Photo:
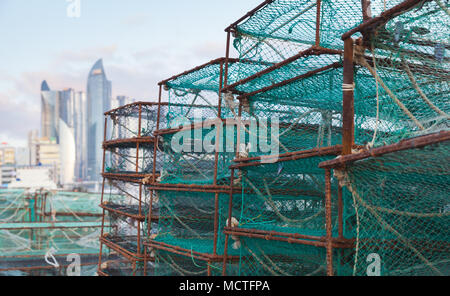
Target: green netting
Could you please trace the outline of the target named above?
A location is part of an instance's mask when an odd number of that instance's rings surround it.
[[[50,266],[43,261],[46,253],[53,247],[56,251],[56,255],[60,256],[74,253],[82,256],[83,263],[87,263],[85,260],[88,255],[98,258],[101,220],[101,210],[98,206],[100,199],[100,195],[94,194],[67,192],[55,192],[41,191],[31,192],[27,190],[0,190],[0,202],[1,206],[0,223],[0,269],[5,274],[28,275],[32,274],[49,275],[64,272],[65,269],[56,270],[46,270]],[[88,266],[82,268],[82,275],[92,275]],[[62,266],[61,260],[65,263],[66,258],[59,260]]]
[[[437,145],[433,145],[420,149],[414,149],[387,154],[380,157],[364,159],[347,166],[345,170],[336,172],[339,178],[352,194],[355,206],[354,211],[354,228],[356,240],[357,239],[353,264],[355,268],[354,275],[366,275],[369,263],[367,259],[370,254],[377,254],[381,260],[381,275],[449,275],[450,245],[450,232],[448,226],[450,222],[450,198],[448,190],[450,184],[449,155],[450,144],[448,141]]]
[[[68,276],[70,271],[70,275],[73,276],[73,272],[76,272],[75,268],[71,266],[72,262],[67,260],[67,256],[56,256],[54,257],[59,261],[60,266],[56,268],[47,264],[43,257],[39,258],[32,258],[31,260],[26,258],[17,258],[6,261],[0,261],[0,276]],[[86,255],[80,255],[80,276],[95,276],[96,274],[98,263],[98,255],[94,256]]]
[[[129,145],[120,145],[117,147],[113,147],[106,149],[105,160],[105,173],[119,173],[124,175],[129,174],[153,174],[154,152],[154,147],[152,143],[139,144],[139,150],[137,153],[136,144],[134,143]],[[156,159],[157,166],[159,169],[162,157],[161,153],[157,150]],[[137,172],[136,169],[136,162],[137,164]]]
[[[144,272],[144,261],[131,261],[123,259],[121,256],[114,251],[104,247],[103,258],[100,268],[100,271],[108,276],[142,276],[146,275],[149,276],[154,275],[153,270],[153,263],[149,261],[147,265],[146,271]]]
[[[257,100],[244,109],[241,116],[242,122],[240,136],[240,144],[251,145],[245,152],[240,146],[240,153],[247,153],[249,157],[256,156],[292,152],[316,148],[334,146],[342,143],[341,136],[341,117],[340,113],[320,107],[314,108],[305,107],[301,104],[295,105],[286,104],[270,101]],[[270,146],[270,151],[266,151],[265,146]]]
[[[230,129],[213,126],[209,128],[205,126],[170,134],[162,135],[162,142],[164,153],[164,159],[161,172],[161,183],[208,184],[213,184],[214,178],[217,130],[219,129],[220,143],[218,147],[218,162],[217,177],[218,183],[224,182],[229,185],[228,177],[230,173],[228,167],[234,157],[235,146],[226,147],[227,143],[236,143],[235,136],[237,127],[231,126],[231,131]],[[231,137],[230,142],[225,139]]]
[[[363,58],[361,50],[357,48],[355,60],[360,66],[356,71],[356,81],[358,96],[356,105],[359,113],[367,115],[367,118],[361,120],[358,125],[378,131],[373,138],[374,145],[390,144],[406,138],[448,129],[449,125],[449,61],[446,55],[450,42],[448,33],[449,4],[445,3],[447,10],[442,9],[437,1],[428,1],[422,5],[397,16],[378,28],[370,41],[371,50],[364,51],[367,58]],[[369,104],[360,104],[358,100],[372,102]],[[364,85],[364,89],[358,92],[358,85]]]
[[[402,139],[448,129],[449,83],[447,50],[449,46],[448,21],[449,1],[423,1],[416,7],[399,14],[363,36],[367,50],[355,45],[355,85],[343,85],[342,55],[314,51],[238,85],[233,90],[241,96],[242,118],[247,128],[240,130],[240,142],[234,123],[220,137],[217,176],[217,185],[228,185],[232,161],[239,142],[239,158],[267,155],[258,144],[262,139],[279,146],[278,154],[342,144],[342,89],[355,89],[355,144],[377,146],[398,142]],[[381,275],[412,275],[449,274],[448,209],[450,203],[446,189],[449,184],[448,143],[357,161],[331,178],[332,205],[331,210],[333,238],[339,237],[338,179],[344,187],[342,194],[342,239],[356,238],[356,247],[348,249],[333,248],[333,268],[336,275],[367,275],[372,267],[371,258],[381,258]],[[325,172],[317,167],[320,162],[332,159],[335,154],[239,168],[235,173],[235,185],[242,185],[242,192],[233,196],[232,217],[236,227],[258,231],[272,231],[321,237],[326,236],[325,209]],[[230,59],[228,85],[246,78],[313,46],[316,42],[317,1],[289,1],[277,0],[268,4],[233,29],[239,60]],[[228,215],[228,194],[218,194],[218,206],[216,210],[214,193],[206,193],[158,190],[153,204],[160,220],[151,233],[142,232],[156,241],[196,252],[212,254],[214,243],[214,211],[218,210],[217,254],[223,254],[225,239],[223,231]],[[325,248],[236,235],[229,236],[228,255],[239,256],[239,262],[227,265],[227,273],[234,275],[325,275],[327,266]],[[214,175],[216,129],[203,126],[162,136],[160,153],[164,155],[159,182],[164,184],[213,185]],[[168,111],[162,114],[161,128],[176,128],[218,117],[221,60],[201,67],[170,80],[165,84],[168,95]],[[335,50],[343,50],[341,35],[362,22],[361,0],[321,1],[319,41],[320,46]],[[209,266],[213,274],[221,275],[221,263],[214,264],[154,248],[149,249],[156,259],[154,275],[205,275]],[[230,92],[223,96],[221,118],[237,119],[238,103]],[[371,10],[373,17],[403,1],[372,1]],[[130,244],[137,230],[119,230],[119,235],[111,237],[118,244]],[[251,130],[250,120],[268,119],[265,132]],[[136,222],[111,216],[119,225]],[[271,124],[276,122],[280,124],[278,132]],[[244,98],[245,93],[252,93],[252,97]]]
[[[237,265],[237,275],[242,276],[322,276],[326,275],[326,259],[325,248],[274,241],[267,241],[245,237],[240,237],[241,249],[241,259]],[[231,271],[236,273],[236,267],[227,265],[227,271],[231,267]]]
[[[187,192],[157,191],[160,218],[158,226],[157,235],[154,240],[158,242],[162,242],[173,246],[177,246],[187,250],[208,254],[213,254],[214,248],[214,226],[215,204],[215,193]],[[229,194],[218,194],[218,227],[217,254],[223,254],[225,237],[223,233],[223,227],[226,226],[226,221],[228,217],[228,206]],[[229,254],[233,254],[232,250]]]
[[[317,12],[317,0],[296,1],[278,0],[266,5],[252,16],[237,26],[234,45],[240,54],[240,58],[250,59],[259,61],[278,62],[286,59],[311,46],[316,44]],[[357,0],[321,0],[319,33],[320,39],[319,45],[326,48],[343,49],[343,43],[341,39],[341,35],[360,24],[363,20],[361,2]],[[377,0],[372,2],[371,11],[373,16],[379,15],[383,11],[399,4],[402,0],[388,1]]]
[[[223,62],[213,62],[197,69],[181,75],[165,83],[165,88],[168,92],[168,111],[163,121],[166,121],[159,126],[168,128],[188,124],[196,118],[208,119],[218,117],[219,94],[221,65]],[[238,62],[234,59],[230,59],[228,66],[228,85],[238,80],[254,74],[272,65],[271,63],[263,62],[248,61],[244,59]],[[233,116],[230,110],[222,109],[221,118],[228,118]],[[222,69],[224,72],[225,65]]]
[[[158,111],[158,104],[144,103],[134,103],[120,108],[108,113],[107,116],[107,128],[108,126],[107,140],[114,140],[132,138],[139,136],[139,110],[141,110],[141,122],[140,124],[141,128],[140,133],[141,137],[146,137],[153,136],[153,132],[156,128]],[[167,106],[163,105],[159,108],[161,109],[161,114],[165,114],[167,111]]]
[[[208,268],[208,262],[190,257],[179,255],[169,252],[162,250],[154,250],[153,253],[155,256],[154,275],[159,276],[206,276]],[[221,271],[222,266],[221,265],[218,271]],[[219,267],[213,266],[217,269]]]
[[[316,44],[317,0],[303,1],[292,1],[278,0],[265,6],[244,22],[236,27],[236,37],[234,44],[240,54],[240,58],[273,62],[282,61],[311,46]],[[320,17],[320,46],[338,49],[343,49],[343,43],[340,38],[342,34],[362,23],[362,15],[361,2],[357,0],[347,1],[342,0],[336,1],[326,0],[321,2]]]
[[[323,170],[317,168],[318,163],[334,157],[317,157],[256,166],[244,168],[238,174],[243,188],[242,199],[233,205],[233,214],[239,223],[239,227],[288,233],[299,233],[304,235],[325,236],[325,180]],[[337,233],[337,214],[336,203],[332,205],[333,221],[333,228]],[[332,186],[332,193],[337,197],[337,184],[334,179]]]
[[[262,89],[262,88],[270,86],[298,76],[306,74],[311,71],[331,65],[335,63],[339,64],[342,63],[340,55],[323,54],[321,55],[307,55],[270,72],[266,74],[258,76],[258,77],[236,87],[237,90],[244,93],[248,93]],[[330,83],[333,83],[332,78],[330,78]]]

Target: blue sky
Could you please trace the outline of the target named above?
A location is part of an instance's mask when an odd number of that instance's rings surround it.
[[[103,58],[106,72],[113,85],[113,95],[127,95],[147,100],[154,100],[157,93],[156,83],[161,80],[210,60],[224,55],[226,35],[224,31],[225,27],[259,4],[262,0],[176,0],[169,1],[151,0],[81,0],[81,18],[69,18],[66,13],[69,3],[65,0],[0,0],[0,142],[6,142],[18,146],[26,146],[27,131],[40,128],[40,98],[39,89],[41,81],[46,79],[51,89],[61,89],[69,87],[85,91],[88,72],[97,59]]]

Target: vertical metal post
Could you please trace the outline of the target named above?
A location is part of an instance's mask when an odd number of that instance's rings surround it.
[[[345,155],[352,153],[351,149],[354,144],[354,64],[353,60],[354,56],[354,40],[351,38],[347,38],[349,39],[344,40],[344,50],[343,73],[343,126],[342,130],[343,144],[343,150],[342,154]]]
[[[147,233],[150,239],[151,226],[152,222],[152,215],[153,197],[154,191],[152,190],[150,190],[150,196],[149,209],[148,216]]]
[[[230,45],[231,37],[231,33],[228,29],[227,33],[226,48],[225,63],[224,80],[224,87],[226,87],[228,83],[228,73],[229,63]]]
[[[153,164],[153,171],[152,182],[154,183],[156,180],[156,170],[157,152],[157,148],[159,144],[159,138],[160,137],[156,136],[154,138],[154,145]],[[156,126],[156,131],[158,131],[159,130],[160,122],[161,102],[162,92],[162,85],[159,85],[158,107],[157,119]]]
[[[147,276],[147,246],[144,246],[144,266],[143,275],[146,276]]]
[[[138,254],[141,254],[141,226],[140,228],[141,221],[139,220],[137,220],[137,250]],[[142,188],[142,184],[139,184],[139,216],[141,216],[141,204]]]
[[[339,238],[343,238],[343,205],[342,188],[339,184],[338,187],[338,234]]]
[[[316,7],[317,11],[316,12],[316,27],[315,46],[318,47],[320,46],[320,35],[321,17],[321,0],[317,0]]]
[[[102,172],[102,178],[103,176],[102,185],[101,200],[101,204],[103,204],[104,196],[105,181],[105,177],[103,177],[105,170],[106,149],[103,146],[103,151]],[[103,209],[102,212],[102,220],[101,233],[100,237],[102,238],[104,234],[105,213],[105,209]],[[100,244],[99,257],[98,270],[101,270],[102,250],[103,245],[101,241]],[[105,117],[104,130],[104,142],[106,141],[107,131],[107,117]]]
[[[221,93],[222,88],[223,66],[223,62],[221,62],[220,71],[219,87],[218,91],[219,101],[219,107],[217,124],[220,126],[216,126],[217,130],[216,135],[215,156],[214,161],[214,178],[213,182],[214,186],[217,185],[218,166],[219,154],[219,150],[221,146],[221,139],[220,137],[223,123],[221,117],[220,105],[221,99],[222,94]],[[213,250],[213,254],[216,255],[217,253],[218,228],[219,221],[218,221],[219,193],[215,193],[215,204],[214,209],[215,207],[214,220],[214,235]]]
[[[332,254],[333,250],[332,245],[332,227],[331,204],[331,176],[330,169],[326,169],[325,174],[325,204],[326,226],[326,250],[327,272],[327,276],[333,276],[333,261]]]
[[[141,136],[141,122],[142,108],[142,104],[139,104],[139,109],[138,126],[138,138],[142,137]],[[136,144],[136,173],[140,172],[139,171],[139,153],[140,145],[139,140]]]
[[[231,227],[232,207],[233,188],[234,176],[234,169],[231,169],[230,182],[229,204],[228,207],[228,220],[227,227]],[[223,264],[222,275],[224,276],[226,275],[227,259],[228,244],[229,236],[227,233],[225,236],[224,256],[223,259]]]

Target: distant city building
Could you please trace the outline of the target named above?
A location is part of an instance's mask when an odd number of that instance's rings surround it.
[[[52,180],[56,183],[61,184],[61,169],[60,148],[59,144],[57,144],[55,139],[39,138],[41,139],[32,138],[28,140],[30,145],[29,149],[35,154],[31,154],[31,166],[45,166],[52,167],[54,172]],[[29,136],[33,137],[33,133]]]
[[[107,78],[103,66],[102,58],[94,64],[94,65],[89,73],[87,85],[88,137],[88,155],[87,159],[88,163],[88,178],[92,181],[100,180],[101,167],[102,163],[102,145],[104,133],[104,112],[105,112],[111,109],[111,82]]]
[[[88,121],[87,116],[87,100],[85,92],[76,92],[74,99],[74,127],[76,151],[75,174],[77,181],[85,180],[87,177],[87,124]]]
[[[23,156],[21,164],[39,165],[57,165],[56,173],[59,178],[54,180],[61,184],[85,181],[97,182],[101,179],[102,151],[101,146],[104,135],[104,112],[132,102],[131,98],[120,96],[112,100],[111,95],[111,83],[106,76],[101,58],[94,65],[89,73],[87,84],[87,92],[78,92],[71,88],[58,91],[52,91],[45,80],[41,83],[41,134],[40,138],[34,131],[29,134],[29,143],[28,147],[29,159],[28,164]],[[48,158],[52,160],[48,163],[45,155],[49,153],[56,154]]]
[[[58,132],[59,128],[58,125],[59,121],[60,103],[60,92],[56,91],[51,91],[46,81],[44,80],[41,85],[41,138],[56,139],[58,142]]]
[[[130,104],[136,101],[134,99],[127,96],[117,96],[117,97],[112,99],[111,108],[112,109],[113,109],[126,105]]]
[[[125,96],[118,96],[112,100],[112,104],[111,109],[113,109],[127,105],[132,103],[136,101],[135,100],[129,97]],[[119,125],[114,132],[114,137],[117,138],[122,138],[126,137],[129,132],[129,130],[124,126]]]
[[[30,151],[28,147],[17,147],[16,150],[16,166],[29,166],[31,165],[30,156]]]
[[[7,145],[8,144],[3,144],[1,145],[0,146],[0,185],[3,186],[8,186],[8,184],[12,182],[15,178],[15,160],[16,162],[15,148]]]
[[[25,188],[34,190],[42,188],[49,190],[53,190],[57,189],[57,185],[54,181],[55,172],[54,174],[54,167],[50,166],[30,166],[28,167],[21,167],[17,168],[16,174],[14,180],[8,184],[8,188]]]
[[[74,119],[75,91],[70,88],[60,91],[59,116],[59,118],[63,120],[69,127],[74,127]]]
[[[30,164],[31,166],[36,165],[38,164],[37,159],[38,154],[37,150],[38,146],[37,143],[39,140],[39,134],[38,130],[33,130],[28,133],[28,145]]]
[[[0,144],[0,166],[3,165],[15,165],[16,161],[15,152],[15,148],[7,145],[6,144],[2,144],[1,146]]]
[[[63,119],[60,119],[59,126],[59,136],[60,140],[59,149],[60,176],[60,184],[69,184],[74,182],[75,178],[76,149],[75,140],[74,129],[67,124]]]

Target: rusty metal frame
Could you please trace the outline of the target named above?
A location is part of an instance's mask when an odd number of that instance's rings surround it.
[[[240,228],[228,227],[224,227],[224,233],[235,236],[241,236],[260,239],[286,242],[292,244],[300,244],[326,248],[329,240],[326,236],[318,236],[304,235],[297,233],[288,233],[265,230],[252,229]],[[330,241],[333,247],[338,248],[350,248],[354,247],[354,239],[337,238],[333,238]]]
[[[102,273],[101,269],[103,245],[114,250],[123,257],[132,262],[151,260],[151,258],[146,258],[146,254],[142,254],[141,243],[142,239],[141,234],[141,224],[149,218],[149,221],[157,221],[159,217],[144,214],[142,208],[142,199],[144,180],[150,177],[154,181],[157,176],[155,170],[155,161],[153,165],[154,174],[149,174],[139,173],[139,156],[140,148],[150,147],[154,150],[153,160],[156,160],[156,153],[158,142],[158,137],[141,137],[142,115],[142,106],[157,106],[158,111],[157,115],[156,128],[159,129],[161,106],[167,106],[169,103],[162,103],[160,97],[158,103],[152,102],[139,102],[126,105],[112,110],[105,113],[102,174],[103,179],[101,201],[100,207],[103,209],[101,234],[100,241],[100,252],[98,266],[98,273]],[[116,244],[108,239],[108,234],[104,234],[105,220],[106,211],[115,213],[125,217],[129,217],[138,221],[137,226],[137,252],[135,253]],[[137,198],[138,202],[138,214],[127,213],[126,211],[109,207],[108,203],[104,202],[104,189],[106,180],[115,180],[128,183],[139,184],[139,193]],[[124,139],[106,140],[108,117],[115,116],[121,116],[114,113],[131,107],[138,107],[138,133],[137,137]],[[115,148],[136,148],[136,154],[135,173],[105,173],[105,163],[106,151]]]
[[[151,239],[144,243],[144,246],[150,247],[155,249],[167,251],[175,254],[208,262],[208,263],[217,262],[222,262],[224,257],[223,255],[212,254],[208,253],[203,253],[188,249],[182,248],[178,246],[172,245],[166,243],[153,240]],[[239,261],[239,256],[231,256],[227,258],[227,262],[235,262]]]
[[[266,162],[261,162],[257,160],[266,160],[275,159],[277,160],[271,163],[278,163],[288,161],[292,161],[306,158],[310,158],[319,156],[334,155],[338,156],[342,151],[342,145],[333,146],[321,148],[315,148],[308,150],[304,150],[292,152],[289,152],[282,154],[263,156],[248,158],[240,158],[233,160],[240,163],[230,166],[230,168],[235,169],[246,167],[265,165],[270,164]]]
[[[450,141],[450,131],[443,131],[436,133],[417,137],[403,140],[397,143],[385,146],[374,148],[357,153],[348,155],[335,159],[323,162],[319,164],[319,167],[327,169],[332,168],[342,168],[354,162],[372,157],[377,157],[381,156],[385,154],[407,150],[412,149],[422,148],[426,146],[431,145],[438,144],[443,142]]]
[[[109,248],[115,251],[128,260],[128,261],[133,262],[140,261],[144,261],[144,256],[142,252],[139,253],[139,249],[136,253],[130,250],[124,248],[108,239],[108,234],[104,234],[100,239],[101,243],[104,244]],[[150,261],[153,259],[149,256],[147,256],[146,260]]]
[[[330,49],[314,45],[314,46],[302,51],[295,55],[285,60],[275,64],[259,72],[249,76],[234,83],[229,85],[225,85],[221,91],[222,92],[228,92],[230,91],[235,93],[239,93],[236,87],[240,86],[260,77],[283,67],[284,66],[289,64],[303,57],[316,55],[329,54],[341,55],[343,52],[339,50]]]
[[[431,1],[433,0],[405,0],[399,4],[385,11],[378,16],[371,18],[365,17],[366,20],[358,26],[350,30],[342,35],[342,40],[345,40],[349,38],[354,34],[358,32],[362,33],[364,35],[371,32],[375,28],[380,26],[387,22],[393,18],[409,10],[422,3]]]
[[[158,105],[161,103],[153,102],[146,102],[140,101],[138,102],[130,103],[108,111],[103,114],[106,116],[112,116],[116,115],[115,113],[122,110],[132,107],[137,106],[137,107],[142,106],[153,106]],[[168,103],[164,102],[163,101],[162,105],[168,105]]]

